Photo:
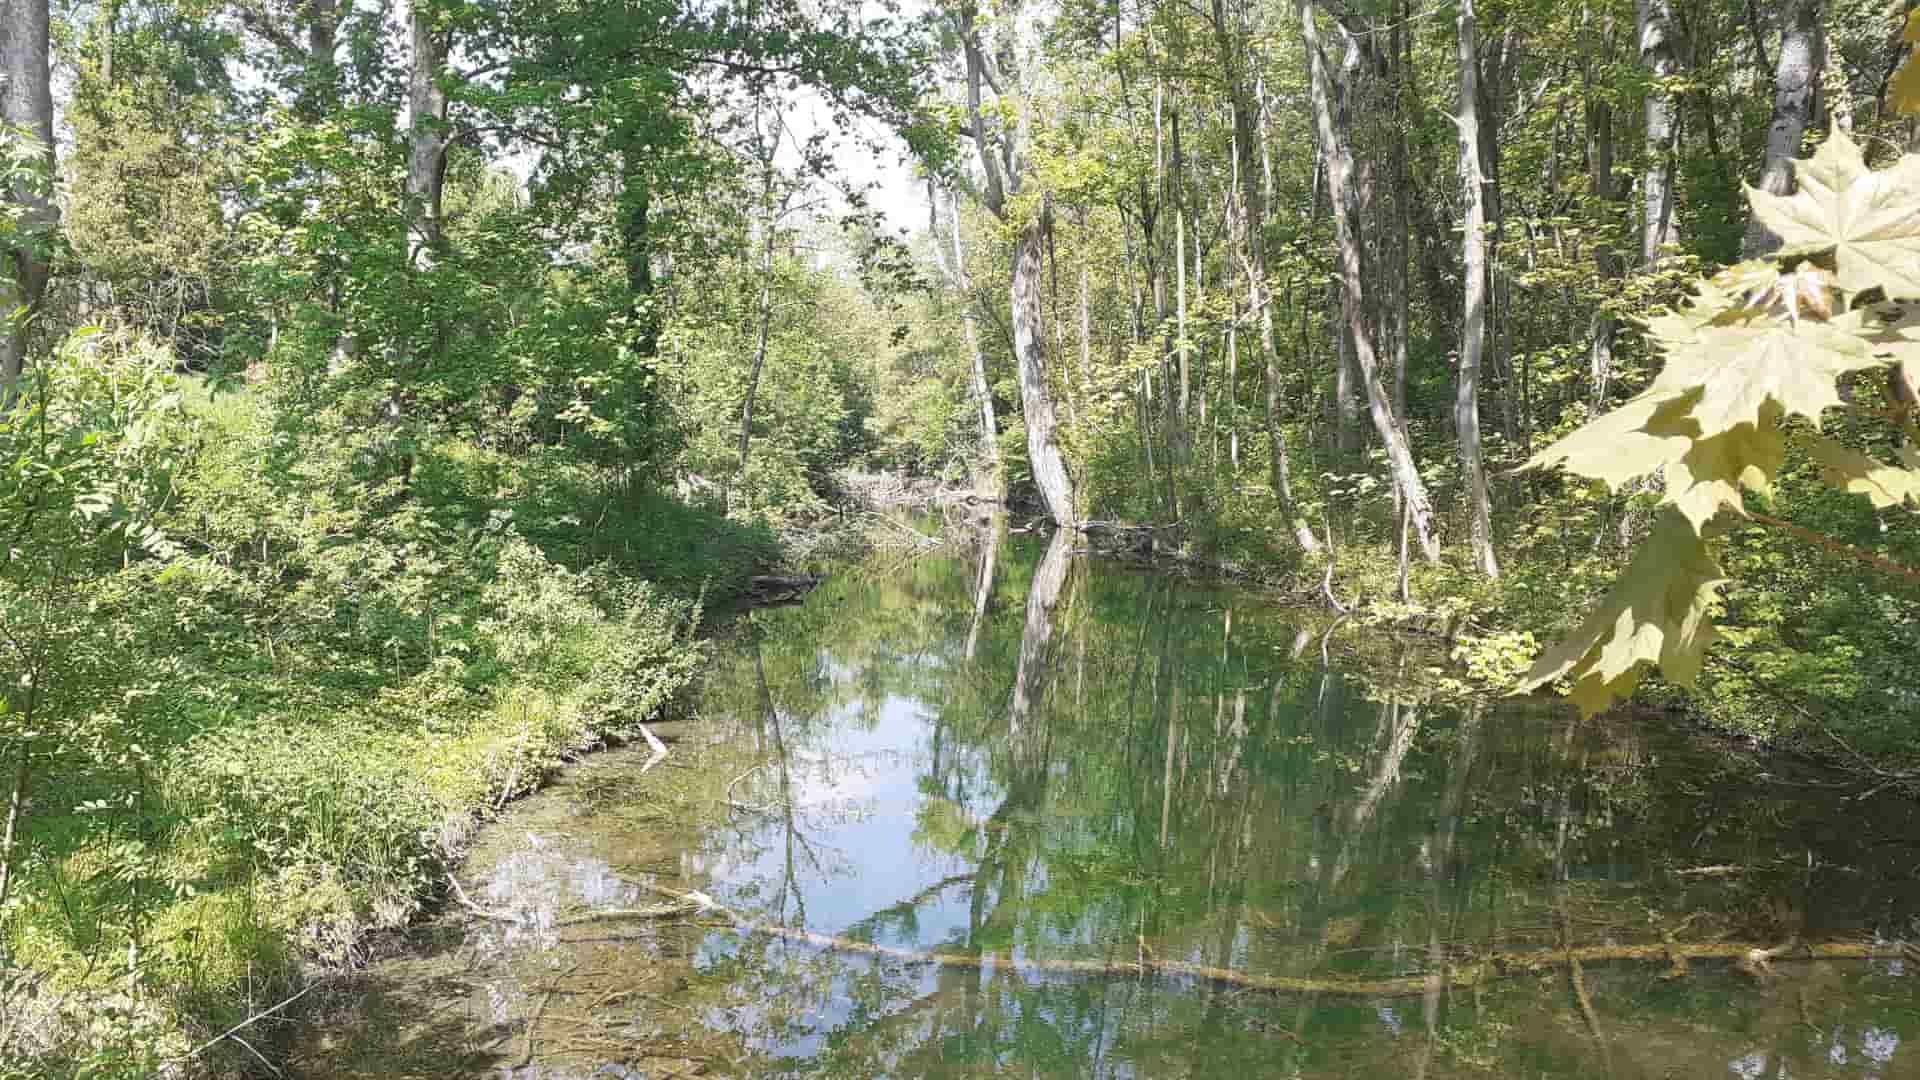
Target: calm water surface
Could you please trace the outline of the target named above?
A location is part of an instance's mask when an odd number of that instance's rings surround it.
[[[442,920],[405,957],[374,967],[360,995],[304,1049],[308,1075],[1288,1077],[1920,1077],[1920,958],[1897,943],[1920,939],[1920,815],[1911,803],[1855,790],[1820,772],[1693,736],[1660,719],[1579,722],[1561,709],[1475,704],[1446,694],[1443,654],[1208,586],[1076,556],[1063,544],[980,533],[913,562],[841,573],[798,606],[756,612],[721,651],[701,712],[667,764],[641,776],[642,754],[599,757],[491,829],[465,872],[476,901],[506,918]],[[810,930],[812,939],[742,932],[714,916],[583,922],[580,913],[658,903],[649,885],[701,890],[751,922]],[[1759,966],[1729,957],[1796,945]]]

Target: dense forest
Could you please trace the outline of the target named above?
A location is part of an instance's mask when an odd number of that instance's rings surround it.
[[[584,748],[631,736],[683,697],[708,649],[701,628],[846,504],[849,484],[876,473],[931,480],[1060,528],[1265,582],[1356,626],[1446,633],[1463,683],[1487,693],[1557,687],[1590,713],[1626,701],[1821,756],[1892,786],[1920,776],[1910,670],[1920,639],[1920,455],[1920,327],[1899,304],[1920,296],[1919,67],[1907,5],[1835,0],[1519,0],[863,5],[831,0],[682,4],[669,0],[0,0],[0,765],[0,1076],[145,1076],[160,1068],[247,1069],[254,1048],[228,1031],[431,901],[469,826]]]

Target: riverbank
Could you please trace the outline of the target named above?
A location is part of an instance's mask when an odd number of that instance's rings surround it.
[[[403,483],[366,484],[367,448],[322,432],[291,457],[267,402],[246,394],[195,398],[168,451],[175,456],[154,553],[106,565],[46,600],[38,622],[13,621],[15,634],[40,634],[52,658],[43,731],[20,743],[18,835],[10,839],[0,914],[0,1078],[145,1077],[159,1070],[242,1076],[273,1060],[281,1010],[309,987],[363,961],[375,934],[408,924],[440,894],[475,825],[590,749],[645,737],[643,726],[671,715],[708,654],[702,629],[779,558],[773,535],[635,488],[624,474],[538,449],[509,453],[450,438],[412,447]]]
[[[1152,1075],[1260,1073],[1288,1060],[1301,1076],[1344,1076],[1365,1065],[1397,1075],[1593,1075],[1609,1054],[1629,1072],[1678,1061],[1690,1076],[1760,1048],[1804,1055],[1803,1024],[1846,1033],[1849,1053],[1920,1033],[1904,964],[1916,910],[1911,803],[1829,789],[1830,775],[1620,713],[1586,724],[1543,702],[1492,704],[1446,691],[1433,673],[1444,659],[1350,627],[1321,652],[1324,612],[1273,606],[1255,591],[1093,559],[1061,559],[1034,537],[975,547],[955,539],[910,561],[886,551],[796,605],[758,613],[717,651],[701,689],[701,718],[665,765],[633,750],[593,756],[483,830],[459,876],[467,899],[405,936],[404,949],[331,988],[289,1060],[299,1077],[543,1075],[1103,1075],[1121,1061]]]

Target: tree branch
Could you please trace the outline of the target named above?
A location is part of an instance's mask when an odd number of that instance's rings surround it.
[[[1763,513],[1748,511],[1747,516],[1755,522],[1783,531],[1834,554],[1863,563],[1915,585],[1920,585],[1920,570],[1910,567],[1874,553],[1863,550],[1826,535]]]

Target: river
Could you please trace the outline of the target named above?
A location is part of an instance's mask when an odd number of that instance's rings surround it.
[[[1276,607],[1242,590],[1077,555],[1066,541],[961,530],[932,552],[842,569],[799,604],[749,614],[722,640],[698,709],[661,764],[630,750],[594,756],[484,830],[462,872],[467,897],[338,990],[294,1049],[295,1072],[309,1077],[1028,1076],[1062,1077],[1920,1077],[1920,955],[1899,942],[1920,940],[1920,808],[1808,766],[1692,732],[1671,718],[1616,716],[1583,723],[1565,708],[1463,697],[1439,647]]]

